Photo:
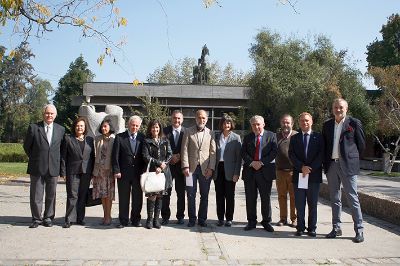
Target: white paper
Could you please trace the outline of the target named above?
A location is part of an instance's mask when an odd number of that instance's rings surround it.
[[[309,176],[308,174],[304,176],[303,175],[302,173],[299,173],[298,184],[298,188],[301,189],[308,189],[308,184]]]
[[[186,186],[192,187],[193,185],[193,181],[192,172],[191,174],[190,171],[188,176],[186,176]]]

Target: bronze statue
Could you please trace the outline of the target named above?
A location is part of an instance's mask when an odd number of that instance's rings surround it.
[[[208,55],[209,55],[209,51],[206,45],[204,45],[202,49],[201,58],[198,59],[198,65],[193,67],[193,75],[192,84],[206,84],[208,83],[209,75],[209,70],[206,66],[205,56]]]

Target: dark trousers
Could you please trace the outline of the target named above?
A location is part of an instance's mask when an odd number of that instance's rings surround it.
[[[55,215],[56,195],[56,189],[58,177],[53,177],[48,175],[44,176],[36,176],[30,175],[30,205],[32,217],[32,221],[42,222],[42,217],[43,197],[45,193],[45,208],[43,216],[43,220],[48,221],[52,221]]]
[[[320,186],[320,183],[311,183],[311,181],[308,185],[308,189],[299,189],[297,184],[294,184],[295,199],[295,203],[297,212],[297,218],[298,220],[296,230],[303,231],[306,229],[305,224],[305,207],[307,202],[308,208],[308,224],[307,231],[315,231],[317,222],[317,212],[318,198]]]
[[[90,174],[79,174],[75,175],[70,175],[66,177],[66,181],[67,201],[66,207],[65,222],[82,222],[85,217],[85,213],[86,201],[88,196],[88,192],[90,184],[91,176]]]
[[[177,197],[177,206],[176,219],[183,219],[185,215],[185,190],[186,186],[185,182],[185,178],[182,172],[180,163],[175,165],[169,165],[172,177],[175,181],[175,190]],[[170,219],[171,214],[170,205],[170,200],[172,189],[170,187],[167,191],[168,195],[163,195],[162,203],[163,201],[161,215],[163,219]]]
[[[193,186],[187,186],[188,210],[189,222],[195,222],[197,218],[196,215],[196,200],[197,186],[197,182],[199,183],[200,195],[200,203],[198,213],[198,218],[199,222],[204,222],[207,220],[208,204],[208,198],[211,181],[211,177],[206,179],[202,174],[200,166],[198,166],[192,175],[193,181]]]
[[[143,193],[140,184],[140,176],[131,177],[123,176],[117,180],[119,200],[119,220],[122,225],[128,226],[129,220],[133,223],[140,221],[141,217],[140,213],[142,208],[143,200]],[[130,198],[131,200],[131,207],[130,220],[129,217],[129,208]]]
[[[235,202],[235,187],[236,183],[230,180],[226,180],[225,176],[224,163],[219,161],[218,166],[218,174],[217,178],[214,183],[215,185],[216,198],[217,214],[218,220],[224,220],[224,215],[227,221],[232,221],[234,212]]]
[[[271,206],[270,197],[272,185],[272,180],[267,180],[263,175],[262,170],[257,171],[253,170],[253,176],[247,177],[244,182],[245,190],[247,219],[249,224],[255,225],[257,222],[257,201],[258,193],[260,194],[261,202],[261,206],[262,222],[271,222]]]

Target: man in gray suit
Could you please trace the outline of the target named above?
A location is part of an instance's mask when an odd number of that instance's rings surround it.
[[[36,228],[41,224],[47,227],[51,227],[55,214],[56,187],[58,178],[60,174],[60,149],[66,129],[53,121],[57,115],[56,106],[49,104],[43,108],[43,121],[38,123],[31,124],[28,129],[26,137],[23,146],[25,151],[29,158],[27,173],[30,174],[30,205],[32,216],[32,224],[28,227]],[[45,192],[45,210],[42,217],[42,209],[44,190]]]
[[[343,187],[343,191],[348,200],[351,209],[354,226],[354,230],[356,234],[353,240],[356,244],[364,241],[362,213],[357,191],[357,176],[360,169],[359,162],[361,155],[365,148],[365,134],[360,120],[346,115],[348,110],[348,103],[343,99],[339,98],[334,100],[332,107],[334,117],[324,123],[322,132],[325,143],[324,167],[327,178],[330,195],[332,211],[332,220],[333,230],[325,237],[330,238],[335,238],[342,235],[341,224],[341,217],[340,219],[342,205],[341,198],[341,184]]]

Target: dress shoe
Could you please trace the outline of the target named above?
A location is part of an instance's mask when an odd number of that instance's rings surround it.
[[[181,218],[177,220],[176,224],[180,225],[184,224],[184,220],[185,219]]]
[[[356,235],[353,239],[353,242],[358,243],[360,243],[364,241],[364,239],[363,232],[359,232],[361,233],[356,233]]]
[[[232,221],[226,221],[225,223],[225,227],[231,227],[232,225]]]
[[[52,227],[53,225],[52,221],[43,221],[43,226],[48,227]]]
[[[207,227],[207,223],[204,221],[200,221],[199,220],[198,225],[202,227]]]
[[[66,228],[70,228],[71,227],[71,223],[69,222],[67,222],[61,227]]]
[[[121,229],[125,227],[126,225],[120,223],[120,224],[117,225],[116,228]]]
[[[245,231],[249,231],[256,228],[256,225],[254,224],[248,223],[244,228]]]
[[[162,219],[161,225],[168,225],[169,223],[169,219]]]
[[[218,220],[217,225],[218,226],[223,226],[224,225],[224,221],[222,220]]]
[[[270,232],[274,232],[274,228],[272,227],[270,223],[266,222],[261,222],[261,224],[264,228],[266,231]]]
[[[37,228],[40,224],[40,222],[35,221],[31,223],[29,227],[30,228]]]
[[[316,237],[316,232],[313,230],[309,231],[308,231],[307,235],[311,237]]]
[[[338,236],[342,236],[342,232],[341,229],[336,229],[338,230],[333,229],[330,233],[326,235],[326,238],[336,238]]]
[[[295,234],[295,236],[302,236],[304,233],[305,232],[301,230],[297,230]]]
[[[276,226],[280,226],[287,225],[287,221],[285,220],[281,220],[277,222],[276,225]]]
[[[293,222],[292,220],[290,224],[289,225],[290,227],[295,228],[297,227],[297,222],[295,219]]]
[[[136,222],[132,222],[132,226],[135,227],[142,227],[142,225],[141,221],[134,221]]]
[[[189,221],[187,225],[189,227],[194,227],[195,226],[195,222],[193,221]]]

